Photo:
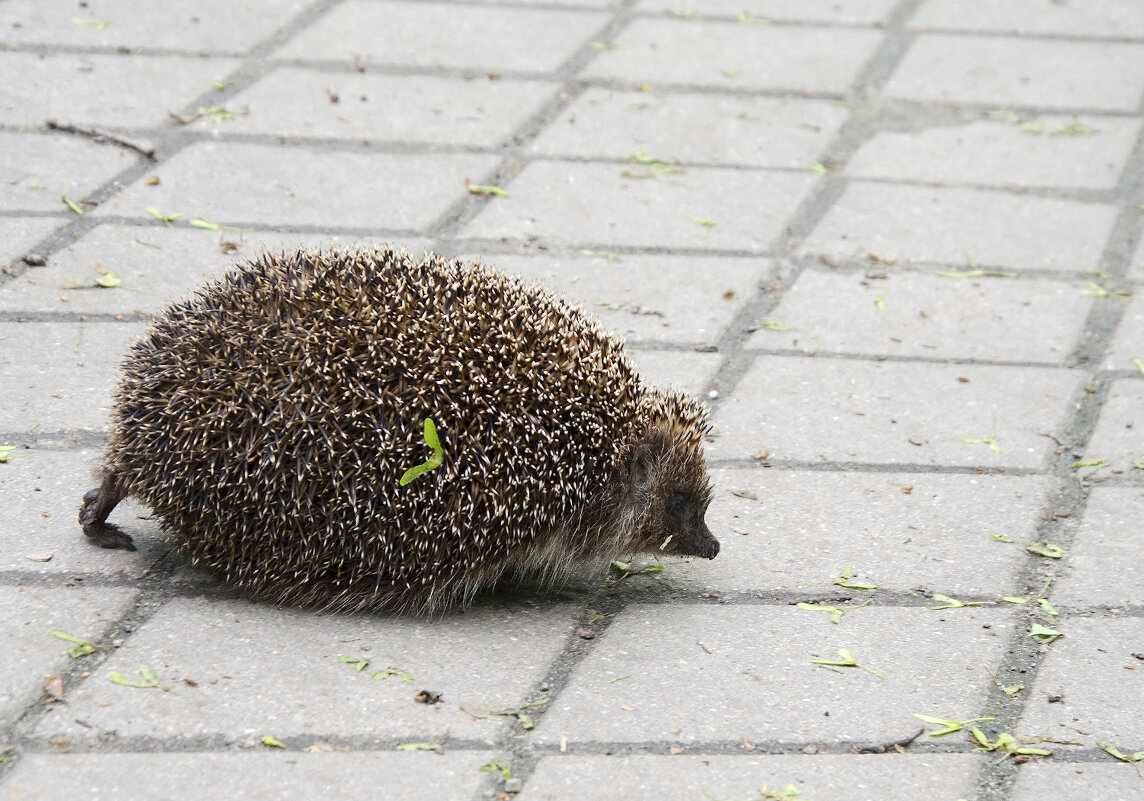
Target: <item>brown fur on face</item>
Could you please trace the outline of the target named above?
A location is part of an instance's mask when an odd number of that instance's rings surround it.
[[[636,518],[633,545],[638,551],[686,556],[699,556],[710,559],[719,553],[719,544],[706,525],[704,517],[711,498],[711,490],[701,443],[709,428],[706,410],[684,395],[653,389],[643,406],[649,425],[645,434],[636,440],[629,454],[628,486],[630,507],[635,510]]]

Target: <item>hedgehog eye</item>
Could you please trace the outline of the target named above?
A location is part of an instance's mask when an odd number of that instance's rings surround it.
[[[672,511],[678,513],[682,512],[685,505],[686,501],[682,494],[676,493],[671,496],[669,502],[669,506]]]

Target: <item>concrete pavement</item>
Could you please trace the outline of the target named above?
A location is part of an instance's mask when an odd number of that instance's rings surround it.
[[[671,799],[1132,801],[1144,790],[1144,269],[1144,6],[1134,0],[552,0],[417,2],[410,0],[204,0],[175,6],[131,0],[0,0],[0,446],[0,592],[0,798],[94,798]],[[443,620],[324,614],[249,603],[179,562],[140,506],[116,510],[140,551],[108,553],[86,545],[74,516],[99,454],[119,360],[151,315],[233,261],[269,246],[384,240],[479,259],[562,291],[624,337],[649,380],[686,386],[711,401],[717,431],[708,449],[717,490],[707,521],[724,546],[715,562],[677,563],[617,582],[605,572],[545,597],[511,589]],[[947,735],[915,715],[966,724]],[[465,184],[502,186],[505,195],[470,193]]]

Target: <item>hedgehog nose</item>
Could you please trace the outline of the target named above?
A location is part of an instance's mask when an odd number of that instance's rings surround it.
[[[697,551],[697,555],[709,559],[714,559],[718,554],[720,550],[720,545],[718,541],[712,534],[704,522],[701,522],[701,531]]]
[[[720,550],[720,543],[712,537],[710,541],[706,546],[702,555],[706,558],[713,559],[717,556]]]

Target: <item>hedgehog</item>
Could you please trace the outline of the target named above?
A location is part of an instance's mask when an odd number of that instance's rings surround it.
[[[427,253],[419,260],[391,246],[266,251],[243,262],[157,315],[123,362],[97,487],[84,495],[78,522],[96,546],[135,550],[131,536],[106,519],[119,501],[131,496],[149,507],[180,555],[253,598],[293,605],[435,614],[466,605],[503,579],[558,585],[580,571],[637,553],[715,558],[720,546],[703,519],[712,494],[701,443],[709,431],[707,407],[682,392],[645,386],[618,340],[580,310],[547,291],[476,263]]]

